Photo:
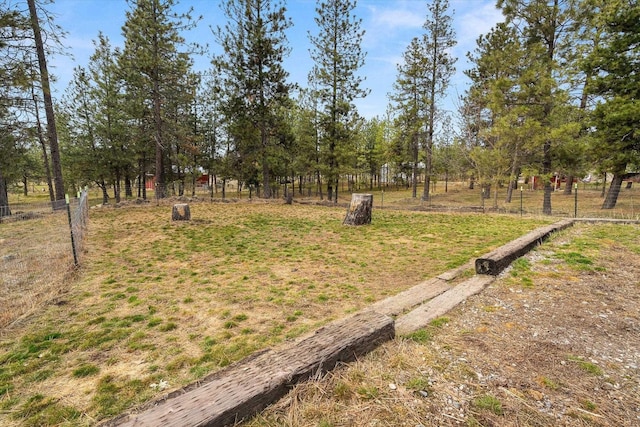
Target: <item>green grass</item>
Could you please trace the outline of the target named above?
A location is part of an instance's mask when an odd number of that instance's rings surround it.
[[[496,415],[503,415],[504,412],[500,400],[494,396],[490,395],[483,395],[476,398],[472,401],[472,406],[478,409],[488,411]]]
[[[591,362],[587,361],[580,357],[571,355],[567,358],[571,361],[577,364],[580,369],[589,374],[596,376],[601,376],[605,373],[599,366]]]
[[[91,376],[95,375],[100,371],[99,367],[92,364],[85,364],[81,365],[73,371],[73,376],[79,378]]]
[[[424,344],[429,343],[432,339],[434,334],[439,329],[443,327],[451,320],[447,317],[439,317],[431,321],[427,327],[418,330],[408,334],[404,335],[404,338],[418,343]]]

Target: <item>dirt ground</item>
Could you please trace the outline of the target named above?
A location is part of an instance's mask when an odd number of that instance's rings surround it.
[[[483,292],[471,298],[426,329],[408,337],[400,337],[354,363],[340,368],[319,379],[299,385],[286,397],[246,424],[252,426],[520,426],[640,426],[640,227],[632,224],[632,238],[625,243],[612,236],[612,226],[582,225],[561,233],[517,262]]]

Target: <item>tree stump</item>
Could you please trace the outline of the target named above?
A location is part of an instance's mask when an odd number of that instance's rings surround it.
[[[371,219],[373,203],[373,194],[360,194],[354,193],[352,196],[351,202],[344,220],[342,224],[349,225],[353,225],[355,226],[369,224],[371,223]]]
[[[189,204],[174,204],[172,211],[172,221],[187,221],[191,219]]]

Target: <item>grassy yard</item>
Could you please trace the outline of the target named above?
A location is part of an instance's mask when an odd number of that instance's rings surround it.
[[[191,222],[171,222],[170,204],[93,209],[90,214],[90,233],[82,268],[65,285],[65,291],[22,324],[2,332],[0,344],[0,425],[91,425],[131,407],[192,382],[254,352],[300,336],[333,319],[339,318],[446,270],[460,265],[540,225],[552,222],[552,218],[375,210],[372,225],[358,228],[343,226],[344,209],[315,206],[254,203],[191,203]],[[11,235],[8,223],[2,225],[7,240]]]

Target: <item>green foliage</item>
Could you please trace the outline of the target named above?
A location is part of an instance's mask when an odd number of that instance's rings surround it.
[[[269,198],[273,196],[271,188],[271,172],[279,157],[283,155],[282,149],[289,145],[291,140],[284,113],[289,104],[289,92],[293,86],[287,81],[288,72],[283,68],[283,60],[289,53],[285,31],[293,24],[285,15],[286,9],[280,1],[226,0],[222,8],[228,22],[223,28],[217,27],[215,34],[224,51],[224,55],[216,56],[213,61],[215,72],[221,74],[219,88],[224,91],[223,113],[227,119],[229,136],[235,140],[235,150],[240,159],[237,169],[242,174],[238,178],[253,185],[257,184],[258,169],[254,166],[259,164],[262,177],[263,196]]]
[[[129,380],[123,380],[111,375],[107,375],[99,379],[96,389],[96,392],[92,400],[95,411],[102,417],[111,417],[119,414],[125,409],[134,403],[148,397],[150,388],[149,380],[145,382],[137,379]]]
[[[351,143],[354,140],[352,130],[358,123],[358,118],[353,106],[353,100],[367,96],[368,92],[361,87],[364,78],[358,76],[357,71],[364,63],[366,53],[362,51],[361,44],[365,32],[361,29],[362,21],[353,14],[356,4],[355,0],[328,0],[320,3],[316,10],[315,21],[318,27],[318,35],[310,35],[311,48],[311,57],[315,64],[309,76],[314,98],[318,104],[319,124],[322,130],[318,148],[324,165],[323,174],[326,178],[328,198],[337,201],[340,166],[344,163],[349,163],[349,155],[355,152]]]
[[[602,376],[604,373],[602,369],[597,365],[591,362],[585,360],[581,357],[571,355],[567,358],[571,361],[575,363],[585,372],[595,376]]]
[[[427,378],[423,377],[415,377],[408,380],[405,385],[406,385],[407,389],[418,391],[424,390],[425,391],[429,390],[430,388],[429,380]]]
[[[92,364],[83,364],[85,365],[81,365],[73,371],[73,376],[79,378],[95,375],[99,372],[100,368]]]
[[[580,253],[576,252],[570,252],[564,253],[556,253],[556,257],[557,257],[563,260],[568,264],[572,266],[582,267],[583,268],[592,265],[593,261]]]
[[[406,335],[405,337],[410,340],[414,341],[418,343],[423,344],[430,342],[432,339],[432,334],[426,329],[420,329],[416,331]]]
[[[129,122],[137,125],[128,136],[136,151],[147,158],[155,158],[156,197],[163,198],[166,194],[167,176],[173,173],[173,165],[184,171],[186,159],[178,153],[198,150],[190,143],[194,140],[191,111],[191,107],[195,94],[194,88],[199,80],[189,71],[193,63],[189,56],[194,47],[186,45],[180,32],[192,28],[195,24],[189,12],[179,15],[173,10],[176,4],[175,0],[135,0],[130,3],[132,9],[126,12],[126,21],[123,27],[125,45],[117,60],[119,71],[123,77],[126,94],[124,106]],[[185,179],[178,171],[177,179]]]
[[[372,400],[377,398],[380,392],[378,388],[374,386],[362,386],[357,389],[357,393],[362,399],[367,400]]]
[[[603,168],[615,174],[614,180],[602,208],[611,208],[615,207],[620,189],[618,185],[627,172],[640,172],[640,133],[637,129],[640,115],[640,78],[636,71],[640,66],[640,56],[636,48],[640,40],[640,6],[636,2],[614,1],[598,3],[600,14],[586,15],[591,18],[587,24],[592,28],[602,29],[600,44],[583,63],[586,74],[593,77],[589,87],[592,93],[604,100],[598,103],[593,113],[593,126],[595,130],[593,153],[602,160]]]
[[[174,330],[178,328],[177,324],[174,322],[168,322],[161,325],[158,330],[162,332],[166,332]]]
[[[439,317],[437,318],[432,320],[429,324],[431,326],[435,328],[441,328],[447,324],[449,323],[450,319],[447,317]]]
[[[32,427],[47,425],[57,425],[80,420],[82,414],[73,408],[62,405],[54,399],[38,394],[30,397],[12,416],[14,419],[22,421],[23,425]]]
[[[481,410],[486,410],[496,415],[503,415],[504,412],[500,400],[494,396],[490,395],[483,395],[476,398],[472,401],[472,405],[477,408]]]

